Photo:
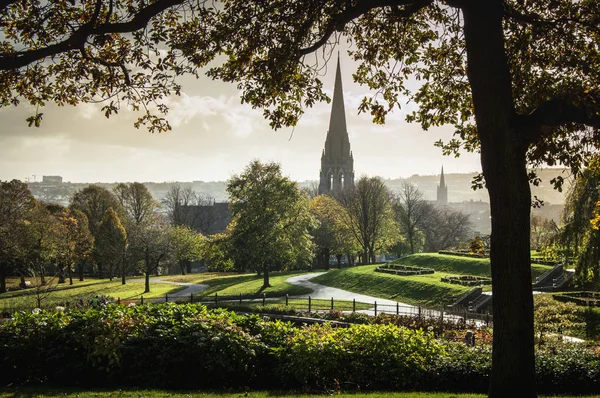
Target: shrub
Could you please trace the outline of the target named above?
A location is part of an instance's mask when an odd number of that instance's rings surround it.
[[[280,372],[286,387],[318,387],[330,389],[340,386],[344,388],[377,389],[401,389],[414,388],[421,383],[428,367],[432,366],[436,359],[444,355],[444,348],[434,339],[432,334],[401,328],[389,325],[353,325],[349,328],[340,328],[334,329],[326,325],[317,325],[297,330],[285,349],[278,351],[280,358]]]

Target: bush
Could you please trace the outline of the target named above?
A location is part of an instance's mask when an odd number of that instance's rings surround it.
[[[435,272],[433,269],[420,267],[400,265],[396,264],[387,264],[376,268],[375,272],[387,273],[392,274],[406,276],[414,275],[431,274]]]
[[[349,328],[340,328],[334,329],[328,326],[315,326],[298,330],[291,339],[287,348],[279,351],[280,359],[280,374],[284,376],[285,387],[294,387],[335,389],[339,387],[355,389],[413,389],[423,382],[427,368],[432,366],[436,359],[444,355],[444,349],[430,334],[419,331],[412,331],[392,325],[353,325]]]
[[[0,324],[0,385],[42,382],[46,385],[65,386],[100,386],[110,388],[128,386],[195,389],[220,388],[234,389],[250,387],[255,389],[310,388],[330,391],[334,389],[411,390],[471,391],[484,392],[487,388],[491,364],[491,346],[466,347],[463,343],[444,343],[433,335],[449,337],[453,331],[436,324],[419,323],[414,319],[386,315],[365,319],[363,315],[354,315],[357,321],[387,324],[352,325],[348,328],[335,328],[326,324],[300,328],[278,321],[273,322],[257,315],[240,315],[222,310],[208,310],[202,305],[168,303],[159,305],[130,307],[111,305],[97,310],[62,312],[37,311],[17,314]],[[545,345],[538,349],[536,359],[540,393],[590,393],[600,390],[600,360],[599,355],[581,345]],[[397,326],[393,323],[430,330],[434,333]],[[330,313],[326,317],[339,318],[344,314]],[[455,330],[458,336],[465,334]]]

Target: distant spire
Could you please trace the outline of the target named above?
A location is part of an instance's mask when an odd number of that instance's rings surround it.
[[[443,166],[442,165],[441,172],[440,183],[440,187],[443,188],[445,187],[445,182]]]
[[[332,104],[332,108],[329,127],[329,132],[338,131],[345,134],[347,130],[346,123],[344,101],[343,96],[343,92],[339,52],[338,54],[337,65],[333,97]]]

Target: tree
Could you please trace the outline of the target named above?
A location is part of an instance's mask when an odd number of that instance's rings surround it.
[[[114,193],[125,212],[129,221],[135,225],[141,224],[151,219],[154,215],[158,207],[158,203],[153,198],[146,186],[142,183],[136,182],[127,184],[123,183],[118,184],[114,189]]]
[[[169,259],[170,253],[172,249],[167,225],[156,215],[153,216],[138,224],[133,224],[128,231],[128,235],[133,258],[141,263],[141,268],[145,277],[145,288],[144,293],[150,292],[150,275],[158,272],[162,264]]]
[[[530,238],[530,243],[532,250],[540,251],[544,248],[549,246],[556,236],[559,230],[559,228],[553,220],[533,215],[532,214],[530,223],[531,227]]]
[[[23,236],[26,231],[26,223],[31,211],[36,207],[36,201],[29,190],[26,184],[17,180],[9,181],[0,181],[0,293],[6,292],[6,278],[10,272],[16,271],[16,266],[17,260],[20,256],[22,251]]]
[[[227,185],[234,222],[231,241],[236,267],[243,270],[251,267],[264,277],[263,288],[269,287],[269,270],[274,269],[288,269],[310,264],[312,252],[311,240],[308,230],[313,221],[309,212],[308,199],[290,179],[282,176],[279,164],[273,163],[264,164],[256,160],[250,163],[241,174],[232,176]]]
[[[571,186],[566,198],[564,212],[562,218],[562,227],[559,233],[558,242],[560,246],[560,252],[574,260],[576,273],[575,277],[577,282],[581,284],[591,283],[597,287],[600,282],[600,230],[594,228],[594,220],[597,213],[597,204],[600,200],[600,156],[595,156],[590,165]]]
[[[375,253],[380,249],[394,244],[397,239],[397,227],[394,223],[391,204],[391,194],[381,178],[362,176],[355,185],[342,191],[341,202],[346,209],[345,222],[348,228],[362,249],[362,263],[367,264],[375,261]]]
[[[544,343],[544,339],[548,333],[556,333],[562,340],[562,333],[567,332],[581,325],[581,322],[578,322],[579,315],[577,305],[571,302],[562,302],[554,300],[551,295],[541,294],[536,296],[534,303],[534,326],[539,347]]]
[[[171,248],[171,260],[175,263],[179,265],[182,275],[185,275],[186,269],[190,269],[190,263],[202,259],[203,249],[204,237],[190,228],[185,226],[171,226],[168,230],[169,240]]]
[[[400,227],[401,233],[405,236],[410,248],[410,254],[417,252],[424,244],[425,237],[424,232],[429,218],[432,218],[435,212],[433,205],[424,200],[422,193],[412,184],[404,181],[394,200],[394,207],[396,218]]]
[[[169,219],[172,225],[185,225],[197,229],[203,234],[207,234],[211,226],[216,220],[218,216],[214,208],[214,198],[209,195],[205,195],[197,193],[189,187],[184,188],[177,184],[173,184],[170,188],[162,202],[167,210]]]
[[[99,227],[96,239],[95,256],[100,262],[108,265],[109,279],[112,280],[113,276],[113,270],[118,266],[120,269],[122,284],[126,285],[126,253],[128,245],[127,233],[120,220],[116,212],[112,208],[108,208]]]
[[[350,55],[359,63],[354,78],[380,94],[364,98],[359,110],[371,112],[375,122],[384,123],[386,114],[399,106],[406,97],[418,107],[406,119],[420,123],[423,128],[447,124],[455,126],[457,138],[440,145],[449,155],[463,149],[481,151],[483,175],[476,183],[487,188],[490,196],[492,229],[490,253],[494,295],[494,341],[489,397],[536,396],[533,331],[533,299],[530,286],[529,228],[531,199],[529,166],[560,163],[578,172],[585,166],[587,155],[599,147],[600,108],[600,60],[596,43],[600,42],[597,0],[535,0],[524,2],[513,0],[472,0],[286,1],[230,0],[224,8],[207,2],[168,0],[124,3],[100,0],[79,3],[6,0],[0,4],[0,25],[10,41],[4,40],[0,52],[0,105],[5,106],[25,100],[37,107],[51,100],[62,104],[118,97],[135,107],[179,90],[171,75],[197,71],[212,61],[223,63],[205,69],[210,77],[238,83],[243,101],[263,109],[273,128],[295,125],[305,108],[326,99],[318,73],[342,35],[351,45]],[[164,120],[147,117],[151,128],[164,127]],[[118,106],[114,100],[103,109],[109,116]],[[420,87],[405,83],[411,77],[423,81]],[[38,112],[28,122],[38,125],[42,117]],[[129,73],[128,64],[141,72],[133,78]],[[157,51],[160,41],[170,44],[165,51]],[[52,56],[53,63],[42,62]]]
[[[57,268],[58,274],[58,283],[64,283],[67,275],[69,278],[69,285],[73,284],[72,274],[76,264],[80,264],[91,256],[94,240],[89,230],[87,219],[84,213],[78,210],[71,210],[62,206],[54,204],[49,204],[45,206],[50,213],[54,220],[52,233],[50,237],[53,249],[53,261]]]
[[[432,216],[427,218],[424,229],[425,239],[424,251],[429,252],[437,252],[437,251],[456,247],[462,242],[472,236],[472,224],[470,220],[469,215],[446,207],[434,209]]]
[[[111,208],[117,212],[117,214],[124,215],[124,211],[121,205],[115,196],[109,190],[96,185],[92,184],[74,193],[71,198],[69,208],[72,210],[78,210],[85,214],[88,220],[89,229],[95,240],[100,224],[107,210]],[[102,263],[96,261],[98,268],[98,275],[101,279],[104,275]],[[80,279],[82,279],[83,273],[83,265],[80,265]]]
[[[345,222],[346,216],[344,207],[333,197],[326,195],[319,195],[312,198],[310,202],[310,209],[312,214],[319,222],[319,226],[312,231],[313,238],[318,249],[317,264],[322,267],[329,268],[329,258],[332,254],[337,257],[338,267],[341,267],[341,260],[342,256],[357,252],[358,248],[357,241]]]

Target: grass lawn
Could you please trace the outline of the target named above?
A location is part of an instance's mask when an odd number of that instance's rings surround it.
[[[222,398],[274,398],[278,397],[295,398],[321,397],[325,394],[304,394],[291,391],[243,392],[232,393],[228,392],[180,391],[148,390],[100,390],[88,391],[59,389],[42,389],[24,388],[0,391],[0,398],[30,398],[37,397],[41,398],[60,397],[83,398],[203,398],[217,397]],[[354,393],[334,394],[338,397],[369,398],[486,398],[485,394],[452,393],[404,392],[388,392]],[[589,395],[588,398],[598,398],[598,395]],[[571,398],[576,396],[561,396],[565,398]],[[545,395],[540,395],[540,397],[552,397]]]
[[[223,296],[254,295],[261,295],[264,293],[268,296],[284,296],[285,294],[294,295],[308,294],[312,291],[307,288],[290,284],[285,281],[290,277],[296,275],[305,274],[306,272],[291,271],[287,272],[270,272],[270,281],[271,287],[262,290],[263,282],[263,277],[255,274],[220,274],[214,273],[210,278],[202,280],[201,282],[210,286],[207,290],[203,291],[201,295],[213,295],[216,293]]]
[[[431,307],[438,307],[442,305],[449,304],[456,298],[472,288],[441,282],[440,278],[447,273],[438,273],[426,275],[408,276],[400,276],[375,272],[376,265],[368,265],[366,266],[357,266],[339,270],[333,270],[310,280],[313,282],[354,292],[397,301],[414,305],[421,305]]]
[[[166,294],[171,294],[183,289],[184,287],[171,284],[156,282],[151,280],[150,286],[151,292],[144,294],[144,279],[136,278],[128,281],[126,285],[122,285],[120,279],[115,279],[111,282],[107,280],[91,280],[83,282],[75,281],[73,286],[66,284],[57,285],[55,290],[50,290],[43,302],[43,306],[52,306],[61,304],[67,301],[75,301],[81,297],[88,297],[96,295],[107,295],[115,298],[128,299],[134,299],[139,298],[143,295],[146,298],[160,297]],[[0,310],[12,310],[22,308],[33,308],[37,305],[35,289],[28,289],[11,292],[8,292],[0,295]]]
[[[460,274],[491,277],[491,271],[489,259],[482,259],[465,257],[448,255],[442,255],[435,253],[420,253],[415,254],[395,260],[390,264],[396,264],[412,266],[432,268],[437,271],[441,271],[453,274]],[[536,264],[532,264],[532,282],[538,276],[550,269],[551,266]]]
[[[393,261],[394,264],[432,268],[437,271],[433,274],[410,276],[401,276],[374,272],[378,265],[357,266],[339,270],[333,270],[310,280],[313,282],[350,291],[398,301],[409,304],[433,307],[450,304],[462,294],[473,288],[470,287],[440,282],[441,277],[451,274],[456,275],[465,275],[490,276],[490,267],[489,259],[482,259],[444,255],[434,253],[430,254],[416,254]],[[532,266],[532,279],[549,269],[549,266],[536,265]],[[483,290],[490,290],[491,286],[486,286]]]

